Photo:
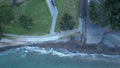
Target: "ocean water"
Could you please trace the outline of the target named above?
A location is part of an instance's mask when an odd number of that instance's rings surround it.
[[[24,47],[13,49],[3,52],[0,53],[0,68],[120,68],[120,56],[116,55],[117,56],[111,55],[106,55],[102,54],[100,55],[96,54],[92,54],[76,53],[68,52],[67,50],[63,49],[53,50],[55,49],[50,48],[46,48],[32,47],[26,46],[28,47]]]

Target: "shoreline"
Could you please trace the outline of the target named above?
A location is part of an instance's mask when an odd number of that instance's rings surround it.
[[[81,45],[80,40],[65,40],[67,41],[63,40],[54,40],[56,41],[51,41],[36,43],[23,42],[15,43],[18,41],[15,41],[11,42],[11,45],[9,41],[9,43],[4,42],[3,44],[2,46],[4,47],[1,47],[0,45],[0,52],[2,52],[10,49],[22,47],[26,46],[30,46],[43,48],[47,48],[60,49],[65,49],[71,52],[77,53],[76,52],[82,53],[95,54],[99,54],[114,55],[120,55],[120,47],[111,47],[107,45],[103,44],[95,44],[85,45]],[[7,45],[3,46],[5,43]]]
[[[59,49],[65,49],[71,52],[77,53],[75,52],[83,53],[94,54],[92,53],[96,54],[100,54],[113,55],[120,55],[120,47],[111,47],[107,45],[103,44],[95,44],[85,45],[81,45],[79,41],[74,41],[68,40],[70,41],[62,42],[55,42],[57,43],[53,42],[46,42],[41,44],[31,45],[29,45],[34,47],[35,46],[42,48],[40,47],[44,48],[48,48]]]

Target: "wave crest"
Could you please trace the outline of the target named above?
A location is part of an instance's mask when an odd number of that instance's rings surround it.
[[[102,58],[115,59],[120,60],[120,55],[113,55],[99,54],[93,54],[81,53],[77,52],[75,53],[67,51],[69,50],[63,49],[56,49],[56,50],[52,48],[45,48],[35,47],[27,46],[25,47],[17,48],[18,51],[21,50],[25,53],[26,56],[26,53],[31,52],[37,52],[41,54],[48,54],[57,56],[62,57],[83,57],[81,58],[87,57],[98,58]]]

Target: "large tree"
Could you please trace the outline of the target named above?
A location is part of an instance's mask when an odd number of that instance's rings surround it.
[[[103,26],[108,26],[112,29],[120,29],[120,0],[100,0],[100,3],[99,4],[94,1],[91,1],[90,4],[89,12],[90,18],[94,23],[102,23]]]
[[[106,18],[106,22],[109,26],[110,25],[111,28],[114,29],[120,29],[120,0],[105,0],[104,4],[105,8],[104,7],[105,11],[106,16],[105,14]]]

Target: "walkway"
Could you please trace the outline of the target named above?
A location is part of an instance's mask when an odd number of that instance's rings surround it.
[[[100,24],[96,25],[95,26],[92,22],[91,23],[88,19],[86,25],[87,29],[86,27],[87,31],[87,41],[86,39],[87,44],[97,44],[101,42],[104,34],[107,28],[100,27],[102,26]]]
[[[20,35],[8,34],[4,34],[4,35],[12,37],[15,37],[16,39],[16,41],[30,43],[37,43],[49,41],[57,40],[61,38],[62,37],[75,33],[79,32],[79,30],[77,29],[73,29],[75,30],[70,30],[63,32],[51,35],[52,34],[41,36],[36,36],[24,35]]]
[[[51,1],[52,0],[46,0],[48,6],[53,19],[52,18],[52,22],[50,30],[50,34],[55,34],[56,22],[58,13],[57,6],[54,5],[53,7],[53,5]],[[53,1],[54,1],[55,0],[53,0]]]

